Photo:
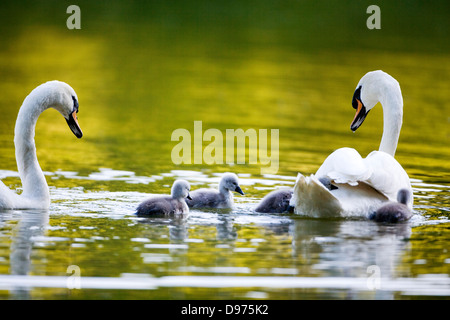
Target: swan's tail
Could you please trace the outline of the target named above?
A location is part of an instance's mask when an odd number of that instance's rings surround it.
[[[295,184],[292,199],[291,197],[290,205],[294,207],[294,211],[296,214],[313,217],[339,217],[342,212],[342,207],[340,201],[313,175],[306,177],[299,173]]]

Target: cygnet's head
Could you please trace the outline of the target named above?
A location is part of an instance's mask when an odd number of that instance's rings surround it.
[[[409,190],[405,189],[400,189],[398,192],[397,197],[397,201],[402,204],[407,205],[408,200],[409,200],[411,195],[410,194]]]
[[[339,188],[334,185],[333,186],[331,179],[327,177],[323,177],[319,178],[319,180],[327,189],[331,191],[332,190],[338,189]]]
[[[366,73],[360,80],[355,90],[352,100],[352,105],[356,112],[355,116],[351,124],[351,130],[354,131],[360,127],[369,112],[378,102],[382,102],[383,97],[388,93],[392,99],[399,99],[398,102],[402,105],[402,99],[400,87],[398,81],[388,74],[380,70],[377,70]]]
[[[54,80],[42,84],[33,90],[28,97],[35,99],[46,107],[55,109],[61,113],[61,114],[66,120],[70,128],[77,138],[81,138],[83,134],[78,122],[77,116],[79,105],[77,95],[71,86],[64,82]]]
[[[241,195],[245,195],[244,194],[241,188],[240,189],[238,178],[236,174],[232,173],[225,173],[222,177],[219,185],[219,189],[221,190],[230,191],[234,191],[240,193]]]
[[[190,189],[190,185],[188,181],[180,179],[174,182],[171,190],[171,194],[172,198],[177,199],[184,199],[186,198],[192,200],[192,199],[189,194]]]

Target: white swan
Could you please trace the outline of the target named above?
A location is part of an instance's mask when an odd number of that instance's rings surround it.
[[[77,115],[79,105],[76,93],[68,84],[58,81],[49,81],[35,88],[25,99],[19,111],[15,127],[15,135],[14,139],[16,154],[16,160],[20,177],[22,182],[23,192],[19,195],[13,191],[6,187],[4,183],[0,181],[0,209],[47,209],[50,204],[50,199],[48,186],[46,180],[37,160],[34,137],[36,123],[39,116],[43,111],[49,108],[53,108],[59,111],[66,120],[70,128],[77,138],[82,138],[82,132],[78,124]]]
[[[315,174],[308,177],[298,174],[291,203],[297,214],[315,217],[367,217],[387,201],[395,201],[399,189],[406,189],[413,195],[408,175],[402,167],[394,158],[402,123],[403,102],[399,83],[392,77],[379,69],[378,71],[369,72],[361,78],[354,93],[352,102],[353,108],[357,109],[356,114],[351,124],[351,130],[355,131],[363,122],[368,113],[379,101],[382,105],[384,126],[379,151],[373,151],[366,158],[362,158],[355,149],[347,148],[341,148],[330,154]],[[318,180],[325,177],[331,180],[333,188],[327,188]],[[413,196],[408,199],[407,206],[412,210]]]

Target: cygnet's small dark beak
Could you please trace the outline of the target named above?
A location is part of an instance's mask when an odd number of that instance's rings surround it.
[[[240,187],[241,186],[237,186],[235,190],[237,192],[242,195],[244,195],[244,193]]]
[[[77,138],[81,138],[83,135],[82,131],[79,125],[77,118],[77,110],[75,110],[69,115],[69,119],[66,119],[68,125],[71,130]]]
[[[188,192],[188,194],[186,198],[190,200],[192,200],[192,198]]]

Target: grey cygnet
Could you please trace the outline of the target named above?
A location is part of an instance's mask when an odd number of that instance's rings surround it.
[[[184,214],[189,212],[189,209],[186,203],[186,199],[190,199],[189,190],[190,192],[190,184],[185,180],[176,180],[173,184],[170,196],[159,196],[153,197],[144,201],[138,206],[136,214],[140,216],[145,216],[162,214],[166,215],[175,214]]]
[[[369,216],[369,219],[373,220],[377,222],[382,222],[393,223],[398,222],[405,221],[411,218],[413,214],[406,204],[411,196],[410,192],[406,189],[399,189],[397,196],[397,202],[390,202],[384,205],[377,210]]]
[[[237,192],[244,196],[244,193],[240,187],[239,184],[237,175],[233,173],[225,173],[222,177],[219,184],[219,190],[202,188],[191,192],[191,196],[192,200],[188,200],[187,203],[190,208],[233,208],[233,196],[232,191]]]
[[[293,212],[294,207],[290,206],[290,202],[293,192],[293,188],[285,188],[283,189],[275,190],[266,195],[261,201],[254,211],[264,213],[280,213]]]

